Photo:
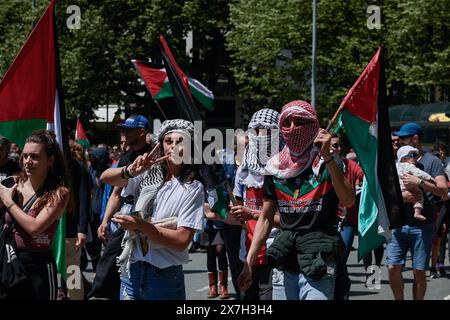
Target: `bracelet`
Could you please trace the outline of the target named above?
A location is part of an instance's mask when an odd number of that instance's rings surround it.
[[[125,175],[129,178],[133,178],[135,177],[131,175],[127,169],[128,166],[125,166],[125,170],[123,171],[125,171]]]
[[[8,212],[12,206],[16,205],[16,204],[14,201],[13,203],[8,206],[7,207]]]
[[[123,179],[127,179],[127,177],[125,173],[125,168],[127,167],[123,167],[121,170],[121,178]]]
[[[331,162],[332,160],[333,162],[333,157],[330,158],[330,159],[323,162],[324,166],[325,165]]]

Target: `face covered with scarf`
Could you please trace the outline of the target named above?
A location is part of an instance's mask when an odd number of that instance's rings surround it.
[[[249,142],[246,147],[241,167],[240,168],[240,177],[243,183],[250,187],[258,187],[262,184],[264,179],[263,175],[265,171],[265,166],[268,160],[273,156],[278,153],[284,144],[281,138],[278,125],[279,119],[279,113],[271,109],[265,108],[256,112],[252,117],[248,126],[248,134]]]
[[[313,143],[319,131],[320,127],[315,110],[309,103],[299,100],[295,100],[285,105],[282,109],[279,124],[281,128],[281,132],[286,144],[282,151],[270,159],[266,167],[266,172],[281,179],[285,179],[294,177],[298,175],[311,165],[319,151],[318,148],[314,147]]]

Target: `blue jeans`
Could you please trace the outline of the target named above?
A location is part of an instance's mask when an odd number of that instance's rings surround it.
[[[286,296],[284,284],[284,275],[283,271],[273,268],[272,271],[272,287],[273,285],[272,294],[272,300],[286,300]]]
[[[428,224],[421,226],[411,226],[405,225],[392,231],[392,240],[387,244],[386,251],[387,249],[386,262],[387,265],[404,265],[406,261],[407,250],[410,249],[413,269],[424,270],[428,270],[430,254],[434,232],[434,224]]]
[[[348,224],[344,223],[340,232],[342,238],[345,246],[346,254],[346,258],[345,260],[347,261],[354,239],[356,229],[357,231],[357,226],[351,225],[353,224]]]
[[[149,263],[142,261],[138,261],[130,265],[130,278],[126,277],[121,277],[121,285],[120,300],[186,300],[186,297],[183,270],[181,265],[164,268],[158,268]]]
[[[284,271],[284,285],[287,300],[334,300],[335,276],[334,267],[332,272],[328,272],[321,280],[316,280],[299,273],[293,273]]]

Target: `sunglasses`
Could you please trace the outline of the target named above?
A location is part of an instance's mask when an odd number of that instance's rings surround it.
[[[392,144],[397,143],[401,142],[400,141],[399,139],[393,139],[392,142]]]
[[[420,155],[419,154],[415,152],[412,152],[404,156],[406,158],[416,158]]]

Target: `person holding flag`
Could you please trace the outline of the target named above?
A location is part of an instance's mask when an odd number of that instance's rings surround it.
[[[56,300],[57,294],[57,280],[55,259],[51,250],[52,241],[58,226],[59,220],[64,210],[69,203],[70,193],[65,180],[65,165],[62,153],[53,133],[46,130],[38,130],[26,139],[21,159],[22,170],[16,183],[11,189],[0,184],[0,211],[6,211],[6,223],[12,230],[18,250],[18,257],[25,269],[29,281],[23,289],[15,299],[51,300]]]
[[[348,293],[350,284],[345,263],[345,248],[341,237],[336,229],[338,204],[340,200],[345,207],[351,207],[355,200],[354,191],[335,162],[330,154],[331,135],[325,130],[320,128],[316,112],[310,104],[304,101],[296,100],[285,105],[282,110],[279,125],[286,145],[280,153],[270,159],[265,168],[267,174],[264,179],[264,200],[262,212],[258,220],[251,245],[239,280],[240,288],[244,290],[251,286],[253,266],[270,232],[276,210],[279,210],[281,231],[267,251],[268,260],[271,265],[284,271],[284,281],[286,297],[289,300],[343,299]]]

